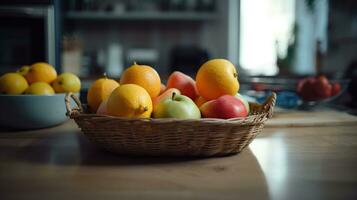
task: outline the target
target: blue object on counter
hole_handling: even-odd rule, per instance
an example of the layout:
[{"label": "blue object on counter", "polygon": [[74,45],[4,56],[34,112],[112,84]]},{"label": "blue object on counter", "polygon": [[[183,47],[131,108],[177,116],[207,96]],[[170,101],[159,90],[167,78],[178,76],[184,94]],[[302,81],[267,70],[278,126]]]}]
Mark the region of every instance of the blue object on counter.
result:
[{"label": "blue object on counter", "polygon": [[[64,97],[65,99],[65,94],[43,95],[6,95],[0,94],[0,129],[7,129],[11,130],[18,129],[36,129],[49,127],[57,125],[62,123],[68,119],[66,115],[66,111]],[[75,106],[74,100],[71,100],[71,107]]]},{"label": "blue object on counter", "polygon": [[[291,109],[292,108],[296,108],[299,104],[300,106],[301,101],[300,97],[294,92],[288,91],[282,91],[277,93],[276,106],[283,108]],[[268,96],[269,96],[271,92],[267,92],[263,95],[256,98],[259,103],[263,103]]]}]

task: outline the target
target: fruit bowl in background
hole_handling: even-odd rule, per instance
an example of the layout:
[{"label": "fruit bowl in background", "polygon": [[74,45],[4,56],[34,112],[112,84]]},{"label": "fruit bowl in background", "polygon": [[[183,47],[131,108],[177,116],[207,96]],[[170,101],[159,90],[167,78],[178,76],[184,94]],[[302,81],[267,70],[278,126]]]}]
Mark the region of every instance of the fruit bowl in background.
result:
[{"label": "fruit bowl in background", "polygon": [[[344,94],[348,87],[350,80],[346,79],[340,79],[336,80],[329,80],[330,83],[338,83],[339,85],[339,91],[334,94],[323,98],[311,100],[312,99],[304,99],[303,95],[301,93],[297,92],[299,96],[300,96],[302,100],[301,103],[298,108],[304,110],[308,109],[312,109],[318,106],[323,105],[333,104],[335,102]],[[323,88],[322,88],[319,90],[323,90]]]},{"label": "fruit bowl in background", "polygon": [[253,77],[242,81],[242,89],[245,85],[249,86],[244,88],[246,90],[241,93],[254,99],[261,104],[270,94],[272,90],[277,93],[277,100],[276,105],[279,109],[276,110],[277,112],[284,111],[279,108],[287,109],[291,109],[306,110],[313,109],[317,108],[321,106],[329,106],[333,104],[341,103],[344,99],[344,94],[348,87],[350,80],[346,79],[332,79],[327,81],[330,83],[336,83],[336,82],[340,84],[340,91],[334,95],[323,99],[317,100],[304,100],[300,92],[297,91],[297,88],[301,79],[297,77],[288,78],[268,77]]},{"label": "fruit bowl in background", "polygon": [[[23,129],[36,129],[49,127],[61,124],[67,120],[66,111],[63,100],[65,96],[64,92],[63,94],[45,95],[4,95],[0,94],[0,129]],[[75,105],[72,100],[71,105]]]}]

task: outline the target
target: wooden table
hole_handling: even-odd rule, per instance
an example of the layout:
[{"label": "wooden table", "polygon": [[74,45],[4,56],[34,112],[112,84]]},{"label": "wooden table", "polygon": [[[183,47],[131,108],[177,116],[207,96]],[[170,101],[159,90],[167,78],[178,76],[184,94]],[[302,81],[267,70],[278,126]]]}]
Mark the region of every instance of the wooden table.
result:
[{"label": "wooden table", "polygon": [[290,127],[276,125],[276,120],[272,125],[268,125],[258,137],[240,154],[227,157],[199,159],[187,158],[155,158],[125,157],[114,155],[96,148],[81,134],[74,122],[70,121],[57,127],[35,131],[5,132],[0,132],[0,199],[134,199],[286,199],[357,199],[357,123],[335,124],[320,126],[306,126]]}]

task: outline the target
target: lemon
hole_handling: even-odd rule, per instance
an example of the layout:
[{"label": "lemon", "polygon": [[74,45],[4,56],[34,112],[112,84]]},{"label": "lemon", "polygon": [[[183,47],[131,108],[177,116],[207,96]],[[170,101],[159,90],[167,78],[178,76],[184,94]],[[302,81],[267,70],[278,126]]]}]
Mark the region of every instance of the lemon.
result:
[{"label": "lemon", "polygon": [[40,95],[53,95],[55,93],[53,88],[47,83],[43,82],[36,82],[32,84],[26,89],[25,94]]},{"label": "lemon", "polygon": [[97,110],[102,101],[108,98],[114,89],[118,87],[119,85],[120,84],[116,81],[105,77],[97,80],[91,85],[88,91],[87,98],[88,105],[91,112],[95,113]]},{"label": "lemon", "polygon": [[26,74],[25,76],[30,85],[31,84],[35,82],[41,82],[50,83],[54,81],[57,77],[57,73],[53,66],[52,66],[47,63],[41,62],[37,62],[39,63],[34,63]]},{"label": "lemon", "polygon": [[124,84],[115,89],[112,93],[108,99],[107,106],[107,112],[109,115],[122,117],[135,118],[149,118],[151,115],[153,107],[152,106],[152,101],[150,96],[148,92],[142,87],[138,85],[134,84]]},{"label": "lemon", "polygon": [[21,94],[28,88],[28,84],[25,78],[21,75],[17,73],[7,73],[0,77],[0,93],[11,94]]},{"label": "lemon", "polygon": [[25,76],[30,69],[30,66],[26,65],[23,66],[19,69],[16,71],[18,73],[24,76]]},{"label": "lemon", "polygon": [[63,73],[57,77],[57,78],[52,84],[53,87],[56,93],[60,93],[73,92],[75,93],[80,91],[81,86],[81,82],[79,78],[75,75],[71,73],[67,72],[65,73]]}]

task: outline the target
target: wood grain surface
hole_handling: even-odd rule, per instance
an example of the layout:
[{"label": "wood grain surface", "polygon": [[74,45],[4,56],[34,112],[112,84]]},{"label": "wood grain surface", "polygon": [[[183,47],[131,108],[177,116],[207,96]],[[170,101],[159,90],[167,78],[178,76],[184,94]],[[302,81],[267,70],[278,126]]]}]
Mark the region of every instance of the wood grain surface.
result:
[{"label": "wood grain surface", "polygon": [[237,155],[214,158],[172,158],[128,157],[115,155],[97,148],[89,142],[72,121],[56,127],[34,131],[11,132],[7,131],[0,131],[0,199],[142,199],[321,199],[357,199],[357,126],[352,124],[341,126],[301,127],[297,128],[266,127],[247,149]]},{"label": "wood grain surface", "polygon": [[340,112],[332,110],[326,110],[324,111],[305,111],[283,112],[275,112],[273,118],[267,121],[266,126],[269,127],[297,127],[318,126],[336,126],[353,125],[357,125],[357,117],[344,112]]}]

